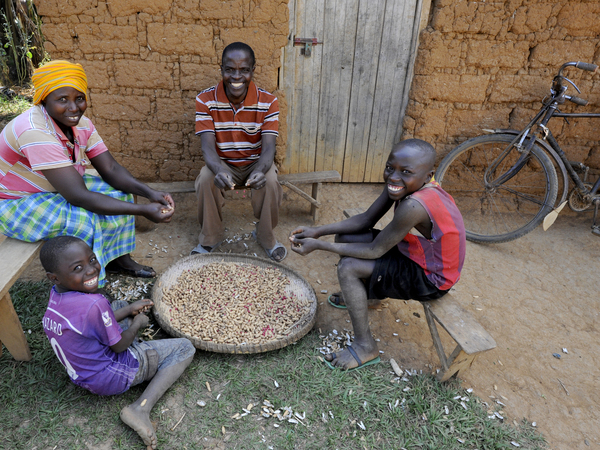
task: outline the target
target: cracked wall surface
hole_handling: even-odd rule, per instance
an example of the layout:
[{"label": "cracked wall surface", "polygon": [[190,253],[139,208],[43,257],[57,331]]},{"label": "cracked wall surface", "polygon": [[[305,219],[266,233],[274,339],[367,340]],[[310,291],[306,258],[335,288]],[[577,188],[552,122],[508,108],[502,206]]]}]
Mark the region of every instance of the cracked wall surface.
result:
[{"label": "cracked wall surface", "polygon": [[[431,7],[428,25],[421,33],[409,103],[403,123],[403,138],[414,137],[429,141],[437,148],[440,158],[466,139],[483,133],[481,129],[506,128],[521,129],[540,108],[542,98],[549,93],[552,78],[562,64],[568,61],[600,62],[600,1],[555,0],[466,1],[436,0]],[[600,121],[592,119],[580,119],[567,124],[561,119],[552,119],[550,127],[571,160],[581,161],[596,169],[600,169]],[[569,68],[565,74],[575,82],[582,91],[579,95],[571,87],[568,92],[591,101],[587,107],[564,106],[565,111],[600,112],[600,75]]]},{"label": "cracked wall surface", "polygon": [[34,0],[43,22],[42,30],[46,39],[46,49],[53,59],[65,59],[82,64],[86,71],[89,83],[89,98],[87,116],[91,118],[114,156],[138,178],[150,181],[177,181],[194,179],[202,166],[200,139],[194,135],[195,96],[202,90],[211,87],[221,79],[219,65],[222,51],[227,44],[236,41],[244,41],[253,47],[258,62],[254,78],[257,85],[279,96],[281,112],[279,146],[286,142],[285,105],[284,93],[278,89],[281,48],[287,43],[289,11],[286,0],[139,0],[117,1],[85,0]]}]

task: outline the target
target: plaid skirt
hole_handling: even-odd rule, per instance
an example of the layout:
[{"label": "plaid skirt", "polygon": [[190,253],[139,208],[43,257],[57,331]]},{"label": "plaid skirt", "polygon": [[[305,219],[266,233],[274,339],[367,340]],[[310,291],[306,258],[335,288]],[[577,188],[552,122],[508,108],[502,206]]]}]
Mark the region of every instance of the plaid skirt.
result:
[{"label": "plaid skirt", "polygon": [[[130,215],[100,215],[70,204],[60,194],[54,193],[38,193],[15,200],[0,200],[0,233],[22,241],[33,242],[66,235],[78,237],[87,243],[95,254],[101,266],[99,286],[105,285],[105,265],[119,256],[131,253],[135,248],[135,218]],[[133,202],[133,196],[115,189],[98,177],[83,175],[87,189],[122,201]]]}]

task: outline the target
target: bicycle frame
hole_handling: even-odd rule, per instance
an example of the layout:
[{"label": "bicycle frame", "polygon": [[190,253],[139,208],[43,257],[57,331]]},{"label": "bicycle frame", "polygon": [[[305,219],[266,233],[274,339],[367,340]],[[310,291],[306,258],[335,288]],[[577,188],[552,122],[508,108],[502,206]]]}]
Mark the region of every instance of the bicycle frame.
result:
[{"label": "bicycle frame", "polygon": [[[564,104],[566,99],[580,105],[588,104],[585,100],[566,95],[567,86],[562,84],[563,79],[569,82],[579,92],[577,86],[567,78],[562,76],[562,71],[569,66],[578,66],[582,63],[571,62],[563,64],[554,78],[550,101],[544,102],[540,110],[521,132],[515,132],[515,138],[493,162],[484,174],[484,182],[487,188],[494,188],[503,184],[515,176],[528,161],[530,152],[535,142],[547,142],[562,162],[560,166],[561,170],[566,170],[577,187],[584,195],[595,196],[600,188],[600,176],[596,181],[591,189],[587,188],[574,170],[573,166],[547,126],[552,117],[573,118],[600,118],[600,113],[565,113],[558,110],[559,105]],[[495,179],[491,179],[497,168],[514,147],[522,154],[513,166]],[[561,202],[564,201],[568,183],[565,177],[565,186]],[[508,131],[506,130],[495,130],[495,132]],[[584,70],[591,70],[589,67]]]}]

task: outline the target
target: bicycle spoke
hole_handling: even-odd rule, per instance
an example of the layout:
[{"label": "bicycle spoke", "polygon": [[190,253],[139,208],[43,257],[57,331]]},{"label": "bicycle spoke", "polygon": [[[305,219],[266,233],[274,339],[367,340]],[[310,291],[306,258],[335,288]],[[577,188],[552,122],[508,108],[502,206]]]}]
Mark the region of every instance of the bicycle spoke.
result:
[{"label": "bicycle spoke", "polygon": [[[436,176],[442,186],[454,199],[463,216],[468,239],[478,242],[502,242],[516,238],[537,226],[552,206],[556,197],[556,173],[550,160],[539,147],[534,146],[526,163],[503,184],[486,184],[485,177],[486,171],[511,143],[515,136],[503,134],[481,136],[471,139],[455,149],[443,160]],[[499,179],[514,167],[521,154],[509,151],[493,172],[487,175],[493,179]]]}]

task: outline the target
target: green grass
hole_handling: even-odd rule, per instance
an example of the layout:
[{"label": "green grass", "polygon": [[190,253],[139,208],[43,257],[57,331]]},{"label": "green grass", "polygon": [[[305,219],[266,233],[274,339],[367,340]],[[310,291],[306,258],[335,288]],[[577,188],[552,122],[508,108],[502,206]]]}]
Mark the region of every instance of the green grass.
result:
[{"label": "green grass", "polygon": [[[429,375],[410,376],[407,381],[393,382],[395,377],[386,363],[351,372],[332,372],[319,361],[316,349],[322,344],[318,334],[311,332],[299,342],[277,351],[252,355],[225,355],[198,351],[190,367],[154,408],[150,418],[158,424],[159,449],[233,448],[239,449],[515,449],[511,441],[517,442],[522,449],[547,449],[544,439],[527,422],[514,426],[488,418],[488,407],[478,398],[462,389],[457,380],[442,385]],[[0,360],[0,449],[138,449],[143,448],[140,438],[118,420],[120,409],[137,398],[144,388],[137,386],[120,396],[99,397],[73,385],[53,353],[42,329],[41,322],[47,300],[49,283],[17,283],[10,292],[33,353],[31,362],[15,362],[6,350]],[[277,408],[291,407],[293,411],[306,414],[306,418],[299,424],[260,417],[260,407],[266,398]],[[241,414],[248,404],[254,404],[250,414],[239,419],[231,418],[237,413]],[[465,410],[457,396],[469,397]],[[205,401],[206,407],[199,406],[197,401]]]},{"label": "green grass", "polygon": [[11,120],[18,115],[28,109],[32,106],[32,102],[24,97],[17,96],[10,100],[0,94],[0,130]]}]

